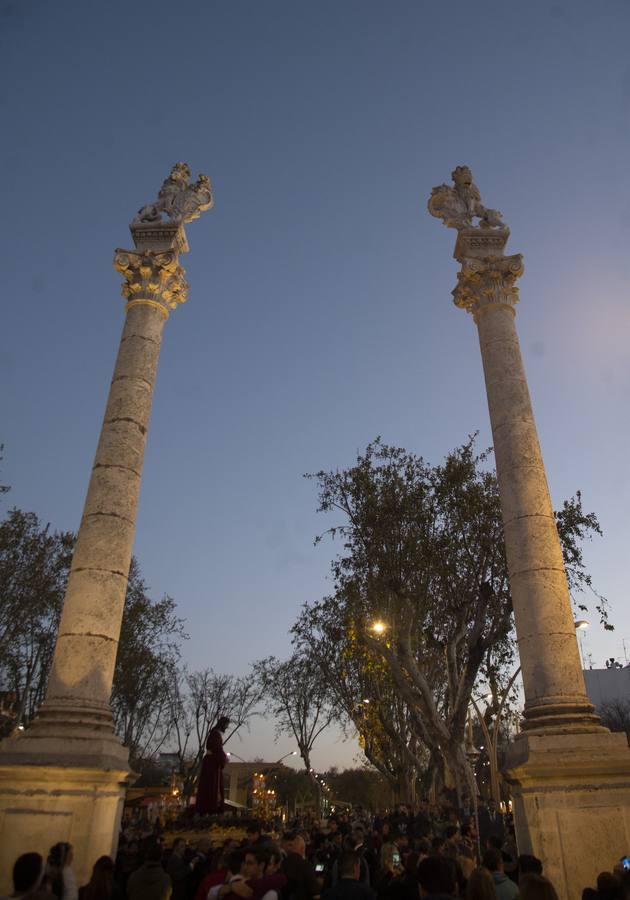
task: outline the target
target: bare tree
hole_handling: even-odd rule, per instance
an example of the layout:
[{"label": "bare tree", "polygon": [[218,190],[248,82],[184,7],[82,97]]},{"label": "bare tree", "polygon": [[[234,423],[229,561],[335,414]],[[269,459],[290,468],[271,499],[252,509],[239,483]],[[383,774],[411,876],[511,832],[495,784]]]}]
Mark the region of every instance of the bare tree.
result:
[{"label": "bare tree", "polygon": [[184,793],[187,797],[193,792],[205,751],[208,735],[221,716],[227,716],[230,720],[230,728],[225,738],[225,743],[256,714],[256,707],[260,700],[260,691],[257,679],[252,675],[237,677],[232,675],[216,674],[211,668],[197,672],[180,671],[171,683],[170,698],[170,741],[174,746],[179,762],[180,771],[184,778]]},{"label": "bare tree", "polygon": [[597,711],[601,718],[602,724],[614,732],[625,732],[625,733],[630,744],[630,700],[616,699],[603,704],[599,707]]},{"label": "bare tree", "polygon": [[311,755],[314,744],[321,733],[325,731],[338,716],[337,704],[309,654],[297,651],[287,661],[280,661],[274,657],[269,657],[256,663],[254,668],[268,712],[276,717],[276,733],[289,735],[295,739],[299,752],[320,802],[321,788],[312,767]]}]

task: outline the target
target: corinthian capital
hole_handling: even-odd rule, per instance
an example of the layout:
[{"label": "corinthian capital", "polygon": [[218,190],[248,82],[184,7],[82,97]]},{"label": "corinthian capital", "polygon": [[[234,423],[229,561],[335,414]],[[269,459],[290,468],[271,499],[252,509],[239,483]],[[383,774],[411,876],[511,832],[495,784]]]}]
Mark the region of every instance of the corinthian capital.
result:
[{"label": "corinthian capital", "polygon": [[169,311],[187,300],[188,286],[184,276],[184,270],[179,263],[177,251],[172,250],[161,252],[153,251],[137,252],[119,249],[115,251],[114,262],[115,269],[123,274],[125,280],[121,290],[122,294],[128,301],[127,307],[144,304],[160,308],[166,318]]},{"label": "corinthian capital", "polygon": [[454,304],[472,314],[476,315],[492,307],[500,306],[514,308],[520,297],[515,282],[525,272],[522,254],[503,257],[463,258],[461,271],[457,274],[458,284],[453,292]]}]

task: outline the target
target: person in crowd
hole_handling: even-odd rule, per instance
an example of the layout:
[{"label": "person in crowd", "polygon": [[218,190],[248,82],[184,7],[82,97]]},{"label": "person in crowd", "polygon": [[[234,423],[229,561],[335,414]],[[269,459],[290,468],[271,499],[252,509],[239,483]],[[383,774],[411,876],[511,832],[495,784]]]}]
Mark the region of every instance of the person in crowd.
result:
[{"label": "person in crowd", "polygon": [[322,895],[322,900],[375,900],[376,896],[369,886],[360,881],[362,856],[355,849],[346,849],[339,860],[338,879],[336,883]]},{"label": "person in crowd", "polygon": [[265,832],[264,828],[259,821],[254,821],[248,826],[246,831],[248,846],[253,847],[263,844],[268,843],[272,841],[271,835]]},{"label": "person in crowd", "polygon": [[189,862],[191,870],[188,879],[188,898],[194,898],[200,884],[213,870],[213,860],[212,845],[210,839],[205,836],[198,840],[191,854]]},{"label": "person in crowd", "polygon": [[482,859],[482,864],[491,874],[494,882],[497,900],[515,900],[519,895],[519,887],[505,874],[503,857],[500,850],[493,847],[491,847],[484,852]]},{"label": "person in crowd", "polygon": [[161,845],[154,839],[148,839],[144,848],[144,863],[130,875],[127,882],[127,900],[170,900],[172,893],[172,884],[171,879],[164,870],[161,863],[162,853]]},{"label": "person in crowd", "polygon": [[287,878],[280,870],[282,859],[282,854],[279,847],[268,842],[263,845],[246,849],[243,866],[241,871],[245,880],[235,887],[235,893],[246,900],[278,900],[280,893],[287,885]]},{"label": "person in crowd", "polygon": [[127,881],[130,875],[141,863],[138,840],[132,839],[126,840],[123,836],[121,840],[116,858],[116,875],[117,881],[124,895],[126,894],[126,887]]},{"label": "person in crowd", "polygon": [[111,857],[107,856],[103,856],[98,859],[94,865],[90,881],[79,890],[79,900],[122,900],[123,895],[115,881],[115,864]]},{"label": "person in crowd", "polygon": [[487,868],[480,866],[474,869],[470,874],[467,882],[465,896],[466,900],[497,900],[497,896],[493,878]]},{"label": "person in crowd", "polygon": [[[362,840],[362,831],[355,831],[345,836],[343,843],[343,852],[353,851],[357,853],[360,861],[360,874],[359,879],[361,883],[369,887],[370,885],[370,873],[368,864],[364,856]],[[343,854],[332,864],[330,875],[330,880],[331,886],[334,886],[340,878],[340,864]]]},{"label": "person in crowd", "polygon": [[431,830],[431,821],[428,812],[428,805],[424,803],[420,803],[417,810],[414,822],[414,835],[418,838],[427,838]]},{"label": "person in crowd", "polygon": [[237,848],[230,851],[227,857],[227,869],[225,877],[221,883],[211,886],[207,894],[207,900],[220,900],[231,895],[236,897],[236,890],[239,883],[245,880],[243,868],[244,868],[245,852],[242,848]]},{"label": "person in crowd", "polygon": [[457,873],[454,861],[446,857],[433,855],[422,860],[418,865],[417,874],[421,897],[431,900],[449,900],[457,896]]},{"label": "person in crowd", "polygon": [[396,845],[392,843],[386,843],[381,847],[380,856],[380,865],[375,886],[377,897],[381,900],[391,900],[391,890],[392,884],[401,874],[403,870],[400,854]]},{"label": "person in crowd", "polygon": [[52,847],[48,855],[46,877],[52,893],[59,900],[78,900],[78,888],[75,875],[72,869],[73,855],[73,848],[71,844],[64,842],[59,842]]},{"label": "person in crowd", "polygon": [[517,859],[517,866],[516,879],[517,883],[520,883],[520,879],[525,875],[530,874],[543,875],[543,866],[541,860],[532,855],[526,854],[520,854]]},{"label": "person in crowd", "polygon": [[582,900],[622,900],[623,895],[621,878],[617,875],[607,871],[603,871],[597,877],[597,885],[596,890],[587,886],[582,893]]},{"label": "person in crowd", "polygon": [[479,831],[482,847],[487,846],[487,840],[490,835],[497,835],[503,839],[505,831],[504,816],[497,810],[495,800],[489,799],[486,805],[482,805],[478,812]]},{"label": "person in crowd", "polygon": [[559,900],[558,895],[553,885],[548,879],[543,876],[531,873],[523,876],[519,881],[520,900]]},{"label": "person in crowd", "polygon": [[208,872],[199,883],[194,894],[194,900],[207,900],[209,892],[212,888],[222,885],[226,879],[228,871],[228,864],[229,854],[234,851],[225,845],[216,857],[214,861],[214,866],[211,862]]},{"label": "person in crowd", "polygon": [[206,752],[202,764],[198,785],[196,801],[196,812],[200,815],[224,813],[224,805],[223,771],[228,758],[223,748],[223,735],[231,722],[227,716],[221,716],[216,725],[209,733],[206,745]]},{"label": "person in crowd", "polygon": [[468,857],[472,860],[476,859],[477,848],[476,841],[476,837],[473,824],[470,821],[461,825],[458,845],[459,855]]},{"label": "person in crowd", "polygon": [[173,900],[187,900],[189,883],[189,879],[192,871],[191,866],[185,859],[187,847],[186,840],[182,838],[179,838],[174,841],[171,853],[166,865],[166,871],[171,880],[173,889],[172,894]]},{"label": "person in crowd", "polygon": [[290,900],[311,900],[319,894],[320,888],[313,866],[306,859],[306,845],[302,835],[294,832],[286,832],[283,837],[283,848],[286,854],[281,870],[288,880],[285,890],[285,896]]},{"label": "person in crowd", "polygon": [[28,898],[28,900],[50,900],[51,894],[43,885],[44,878],[46,869],[43,858],[39,853],[29,852],[18,857],[14,864],[12,872],[13,889],[12,898]]}]

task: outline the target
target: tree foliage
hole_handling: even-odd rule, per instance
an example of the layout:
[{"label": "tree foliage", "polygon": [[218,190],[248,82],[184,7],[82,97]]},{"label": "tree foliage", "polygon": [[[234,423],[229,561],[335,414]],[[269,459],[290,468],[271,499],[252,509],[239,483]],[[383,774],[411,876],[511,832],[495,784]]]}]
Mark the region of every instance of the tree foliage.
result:
[{"label": "tree foliage", "polygon": [[[325,534],[342,541],[342,550],[333,561],[334,595],[310,609],[318,627],[324,615],[331,617],[331,603],[343,628],[336,648],[344,654],[367,654],[383,663],[412,717],[416,737],[434,756],[442,755],[461,795],[475,787],[464,752],[464,730],[473,687],[480,680],[499,682],[513,665],[512,610],[497,481],[489,466],[490,452],[477,453],[472,437],[436,466],[411,453],[375,440],[349,469],[313,474],[319,490],[319,511],[342,516]],[[570,566],[569,576],[574,590],[591,586],[581,556],[581,541],[599,527],[595,516],[583,512],[579,494],[560,512],[560,533]],[[387,629],[378,637],[370,627],[377,620],[383,620]]]},{"label": "tree foliage", "polygon": [[13,721],[4,723],[11,726],[29,723],[44,695],[58,627],[75,536],[68,532],[53,532],[48,524],[43,526],[35,514],[12,509],[0,524],[0,683],[2,690],[15,696]]},{"label": "tree foliage", "polygon": [[[55,644],[75,539],[71,532],[54,532],[34,514],[12,509],[0,524],[0,690],[15,696],[11,717],[3,717],[4,731],[22,723],[28,726],[44,697]],[[174,600],[167,597],[155,601],[150,598],[136,561],[132,559],[112,692],[112,706],[116,728],[122,740],[130,749],[132,761],[158,746],[164,739],[168,723],[169,687],[179,655],[178,643],[184,637],[182,620],[176,616]]]},{"label": "tree foliage", "polygon": [[414,712],[397,689],[386,662],[380,657],[373,654],[360,638],[347,611],[340,608],[334,597],[305,608],[293,629],[295,643],[312,662],[313,668],[319,671],[325,687],[335,698],[340,723],[355,730],[366,758],[375,769],[389,781],[400,801],[413,800],[415,784],[428,762],[425,747],[418,742],[416,729],[413,725]]}]

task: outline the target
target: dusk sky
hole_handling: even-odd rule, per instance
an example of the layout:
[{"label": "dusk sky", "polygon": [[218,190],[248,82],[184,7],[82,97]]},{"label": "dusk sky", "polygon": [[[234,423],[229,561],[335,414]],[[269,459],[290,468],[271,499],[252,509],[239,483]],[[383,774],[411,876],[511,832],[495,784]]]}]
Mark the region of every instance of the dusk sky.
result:
[{"label": "dusk sky", "polygon": [[[175,160],[184,160],[213,179],[216,206],[187,227],[189,301],[167,321],[144,468],[135,552],[154,595],[172,595],[191,635],[183,654],[191,667],[243,673],[257,657],[289,654],[288,630],[303,603],[330,591],[328,572],[335,545],[312,540],[333,522],[316,513],[316,488],[302,473],[349,465],[375,435],[436,461],[478,429],[480,448],[491,443],[478,340],[472,318],[453,306],[455,233],[427,214],[426,199],[458,163],[471,166],[485,205],[500,209],[512,232],[507,252],[525,254],[517,323],[554,504],[582,489],[585,508],[598,514],[605,534],[586,548],[595,586],[610,599],[614,634],[603,634],[593,613],[583,648],[596,666],[630,648],[628,617],[630,318],[627,283],[630,252],[630,6],[627,1],[431,2],[424,0],[236,0],[184,2],[0,0],[0,50],[4,207],[1,221],[4,295],[0,351],[2,480],[13,488],[2,504],[31,510],[58,529],[77,529],[123,321],[122,277],[111,267],[115,247],[133,247],[127,226],[138,208],[153,199]],[[259,721],[231,748],[244,758],[278,758],[294,746],[287,737],[274,744],[272,726]],[[316,767],[350,764],[359,747],[330,733],[315,748]]]}]

